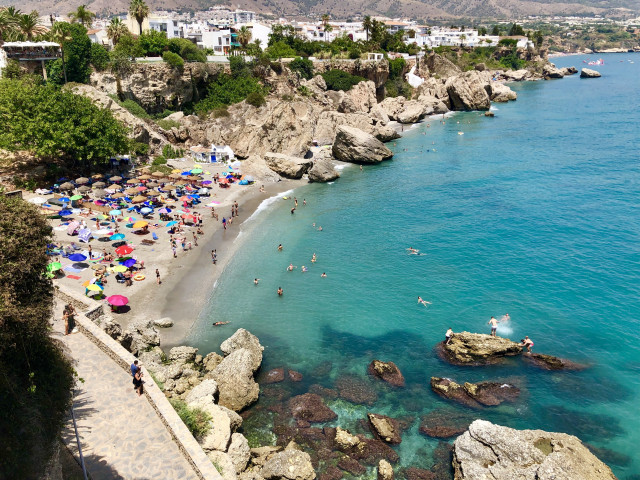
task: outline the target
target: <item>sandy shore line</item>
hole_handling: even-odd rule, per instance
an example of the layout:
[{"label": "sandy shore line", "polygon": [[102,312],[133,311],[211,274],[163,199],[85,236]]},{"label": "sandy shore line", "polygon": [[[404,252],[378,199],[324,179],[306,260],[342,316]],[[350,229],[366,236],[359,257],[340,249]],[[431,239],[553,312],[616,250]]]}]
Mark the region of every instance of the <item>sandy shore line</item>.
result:
[{"label": "sandy shore line", "polygon": [[[215,223],[216,227],[203,237],[197,252],[178,264],[160,287],[164,295],[159,294],[158,288],[149,288],[148,297],[142,300],[149,305],[148,318],[153,319],[168,317],[174,321],[174,326],[168,329],[160,329],[162,349],[164,349],[183,344],[185,339],[207,302],[216,283],[242,243],[236,240],[246,220],[250,218],[264,200],[305,184],[303,181],[286,180],[277,183],[265,185],[265,192],[260,192],[257,187],[239,197],[239,217],[235,218],[232,226],[225,230],[220,223]],[[217,264],[212,264],[211,253],[214,248],[217,252]]]}]

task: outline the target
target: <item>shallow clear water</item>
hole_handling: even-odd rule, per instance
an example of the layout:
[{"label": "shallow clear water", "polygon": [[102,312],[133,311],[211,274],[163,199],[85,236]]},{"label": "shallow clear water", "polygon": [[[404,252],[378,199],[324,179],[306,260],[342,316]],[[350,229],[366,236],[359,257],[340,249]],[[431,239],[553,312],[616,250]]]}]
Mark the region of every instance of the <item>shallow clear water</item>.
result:
[{"label": "shallow clear water", "polygon": [[[456,113],[443,126],[437,118],[413,128],[394,145],[395,159],[376,166],[344,168],[342,178],[330,185],[308,185],[293,192],[300,204],[294,216],[289,213],[293,201],[277,199],[243,227],[242,244],[191,333],[190,341],[204,352],[215,350],[238,327],[248,328],[266,346],[263,370],[283,366],[301,371],[306,378],[292,393],[303,393],[314,382],[332,388],[335,379],[347,372],[366,377],[366,366],[373,358],[397,363],[407,379],[407,388],[393,391],[373,382],[379,399],[369,408],[338,400],[331,405],[341,417],[335,423],[358,430],[357,420],[370,411],[401,417],[417,417],[398,448],[402,465],[430,466],[430,453],[438,442],[418,434],[419,415],[452,406],[430,391],[430,376],[448,376],[460,381],[508,379],[524,387],[521,400],[515,404],[485,409],[472,415],[517,428],[535,428],[572,433],[593,445],[613,450],[603,457],[620,479],[639,473],[640,407],[640,235],[639,208],[640,58],[630,54],[606,55],[601,79],[581,80],[577,75],[563,80],[512,85],[519,95],[517,102],[496,105],[494,119],[476,113]],[[583,372],[553,373],[526,368],[521,362],[488,368],[456,368],[439,361],[432,349],[448,328],[488,333],[487,319],[509,312],[513,320],[503,335],[516,340],[530,335],[537,351],[590,364]],[[556,58],[556,65],[582,67],[583,57]],[[232,321],[228,327],[211,328],[212,321]],[[433,303],[427,308],[416,303],[418,295]],[[420,249],[423,255],[407,255],[408,246]],[[275,294],[279,285],[285,290],[282,299]],[[290,262],[299,267],[292,272],[285,271]],[[309,262],[314,251],[319,261]]]}]

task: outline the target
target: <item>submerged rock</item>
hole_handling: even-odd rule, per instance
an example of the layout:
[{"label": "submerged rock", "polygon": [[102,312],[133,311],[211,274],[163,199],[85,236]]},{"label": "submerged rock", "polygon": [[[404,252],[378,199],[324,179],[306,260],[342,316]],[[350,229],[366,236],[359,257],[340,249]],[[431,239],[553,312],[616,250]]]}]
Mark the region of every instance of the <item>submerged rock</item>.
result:
[{"label": "submerged rock", "polygon": [[446,361],[455,365],[482,365],[496,363],[501,361],[507,356],[514,356],[521,353],[521,348],[520,344],[498,336],[494,337],[490,335],[464,332],[454,334],[449,344],[443,342],[438,345],[438,353]]},{"label": "submerged rock", "polygon": [[436,480],[436,474],[430,471],[431,470],[422,469],[414,467],[410,467],[405,470],[405,478],[408,480]]},{"label": "submerged rock", "polygon": [[497,480],[511,480],[517,478],[521,480],[557,479],[568,480],[617,480],[610,469],[593,455],[576,437],[561,433],[552,433],[539,430],[517,430],[497,425],[481,420],[476,420],[470,425],[469,430],[455,440],[454,444],[453,461],[455,480],[472,480],[489,478]]},{"label": "submerged rock", "polygon": [[580,75],[580,78],[597,78],[602,77],[600,73],[594,70],[586,68],[582,68]]},{"label": "submerged rock", "polygon": [[336,413],[326,406],[322,398],[316,394],[309,393],[294,397],[289,400],[289,408],[294,418],[311,422],[325,422],[336,419],[337,417]]},{"label": "submerged rock", "polygon": [[263,381],[268,384],[274,383],[278,383],[284,381],[285,375],[284,368],[278,368],[270,370],[266,375],[266,379]]},{"label": "submerged rock", "polygon": [[340,397],[352,403],[359,404],[372,405],[378,398],[376,393],[372,386],[366,379],[353,375],[343,375],[337,379],[336,384]]},{"label": "submerged rock", "polygon": [[368,373],[396,387],[405,387],[405,379],[398,367],[392,362],[384,362],[377,360],[373,360],[368,367]]},{"label": "submerged rock", "polygon": [[394,155],[383,143],[372,135],[357,128],[342,125],[338,127],[332,149],[333,155],[340,160],[353,163],[377,163],[390,158]]},{"label": "submerged rock", "polygon": [[466,382],[461,385],[447,378],[431,377],[431,387],[433,391],[443,397],[457,402],[472,408],[479,408],[483,406],[495,406],[507,401],[513,401],[517,399],[520,393],[520,389],[510,384],[495,382],[486,382],[472,383]]},{"label": "submerged rock", "polygon": [[585,369],[587,366],[564,359],[548,355],[535,353],[522,355],[522,357],[525,362],[531,365],[544,370],[567,370],[572,371]]},{"label": "submerged rock", "polygon": [[348,456],[344,456],[337,464],[339,468],[355,476],[361,475],[366,472],[366,468],[362,465],[356,460]]}]

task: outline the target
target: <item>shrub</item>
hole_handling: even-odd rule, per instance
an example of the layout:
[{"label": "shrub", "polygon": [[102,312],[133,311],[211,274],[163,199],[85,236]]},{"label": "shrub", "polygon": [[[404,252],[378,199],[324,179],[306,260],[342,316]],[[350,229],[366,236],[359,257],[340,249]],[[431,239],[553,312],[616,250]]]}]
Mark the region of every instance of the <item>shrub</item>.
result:
[{"label": "shrub", "polygon": [[11,79],[16,79],[22,77],[22,71],[18,60],[8,59],[7,63],[5,67],[2,72],[3,77]]},{"label": "shrub", "polygon": [[184,150],[179,148],[175,148],[171,146],[173,145],[168,144],[163,147],[162,154],[162,156],[168,159],[177,158],[181,158],[184,154]]},{"label": "shrub", "polygon": [[263,94],[258,92],[252,92],[247,95],[246,102],[258,108],[266,104],[266,101]]},{"label": "shrub", "polygon": [[150,115],[145,111],[143,107],[130,98],[118,103],[132,114],[137,117],[143,119],[150,119]]},{"label": "shrub", "polygon": [[326,83],[328,89],[333,90],[339,90],[346,91],[350,90],[353,86],[362,81],[364,81],[364,78],[352,75],[344,71],[335,69],[321,74]]},{"label": "shrub", "polygon": [[265,51],[269,57],[269,58],[273,59],[286,58],[291,58],[296,56],[296,51],[284,41],[278,41],[269,46]]},{"label": "shrub", "polygon": [[213,118],[218,118],[227,117],[230,115],[227,107],[225,106],[223,107],[217,108],[213,110],[212,114]]},{"label": "shrub", "polygon": [[140,46],[144,52],[144,56],[160,56],[167,49],[168,43],[166,32],[162,32],[151,29],[143,32],[138,39]]},{"label": "shrub", "polygon": [[92,43],[90,52],[91,56],[91,64],[97,71],[101,71],[105,70],[108,66],[110,61],[109,54],[105,48],[101,45],[96,43]]},{"label": "shrub", "polygon": [[171,404],[178,414],[179,416],[195,438],[201,438],[205,436],[210,429],[211,416],[207,413],[200,409],[188,407],[184,401],[177,399],[170,399]]},{"label": "shrub", "polygon": [[153,159],[152,164],[154,166],[160,165],[164,165],[167,163],[167,159],[164,156],[160,155],[162,156],[157,156],[157,157]]},{"label": "shrub", "polygon": [[194,108],[198,112],[207,112],[220,107],[226,106],[240,102],[246,98],[250,93],[255,92],[263,96],[264,88],[257,79],[251,76],[243,76],[238,78],[234,78],[230,75],[224,74],[219,74],[215,80],[209,84],[207,97],[196,104]]},{"label": "shrub", "polygon": [[406,65],[406,61],[402,58],[398,58],[389,60],[389,79],[401,78]]},{"label": "shrub", "polygon": [[134,145],[134,153],[138,156],[143,156],[148,154],[149,150],[149,145],[145,143],[140,142],[136,142]]},{"label": "shrub", "polygon": [[165,62],[174,68],[181,72],[184,70],[184,62],[182,58],[177,54],[170,51],[165,51],[162,57],[164,62]]},{"label": "shrub", "polygon": [[171,38],[168,42],[168,50],[178,55],[188,62],[206,62],[207,60],[205,52],[201,50],[192,42],[183,38]]},{"label": "shrub", "polygon": [[303,85],[302,85],[298,87],[298,92],[303,96],[307,97],[312,95],[312,91],[307,87]]},{"label": "shrub", "polygon": [[293,61],[289,63],[289,68],[292,72],[296,72],[303,78],[308,80],[313,77],[313,62],[307,59],[304,59],[300,57],[296,57]]},{"label": "shrub", "polygon": [[170,130],[175,127],[175,128],[179,128],[180,127],[180,123],[174,120],[165,119],[161,119],[156,122],[158,126],[165,130]]},{"label": "shrub", "polygon": [[517,41],[516,39],[512,39],[504,38],[500,40],[499,40],[498,44],[499,46],[516,47],[517,45]]},{"label": "shrub", "polygon": [[270,65],[271,70],[273,70],[276,74],[280,75],[282,73],[283,69],[282,64],[281,64],[278,62],[271,62]]}]

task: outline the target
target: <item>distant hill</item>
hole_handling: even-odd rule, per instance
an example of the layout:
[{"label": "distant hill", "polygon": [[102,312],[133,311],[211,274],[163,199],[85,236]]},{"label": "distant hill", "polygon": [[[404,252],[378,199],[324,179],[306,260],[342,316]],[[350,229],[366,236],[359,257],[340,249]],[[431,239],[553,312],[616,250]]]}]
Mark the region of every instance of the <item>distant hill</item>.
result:
[{"label": "distant hill", "polygon": [[[224,0],[147,0],[152,9],[173,10],[204,10],[214,5],[229,4],[261,13],[290,18],[310,16],[315,17],[328,12],[335,19],[346,19],[350,17],[369,15],[384,15],[392,17],[409,17],[417,19],[451,19],[460,18],[471,19],[514,18],[525,15],[540,15],[605,14],[614,12],[618,9],[629,10],[636,13],[640,12],[640,0],[446,0],[248,0],[232,0],[228,2]],[[130,3],[126,0],[0,0],[0,5],[14,5],[24,11],[37,10],[43,15],[51,13],[66,14],[81,4],[86,4],[89,9],[101,16],[126,12]]]}]

